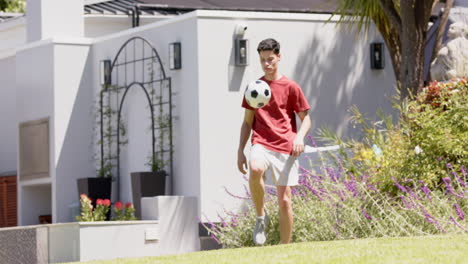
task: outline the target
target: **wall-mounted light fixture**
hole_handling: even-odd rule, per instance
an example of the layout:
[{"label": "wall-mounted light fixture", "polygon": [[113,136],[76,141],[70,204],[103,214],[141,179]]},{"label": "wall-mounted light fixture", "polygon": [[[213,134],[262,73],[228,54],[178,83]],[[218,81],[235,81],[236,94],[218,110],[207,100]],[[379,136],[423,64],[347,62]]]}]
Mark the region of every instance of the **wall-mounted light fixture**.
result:
[{"label": "wall-mounted light fixture", "polygon": [[248,64],[248,40],[246,39],[235,39],[235,62],[236,66],[247,66]]},{"label": "wall-mounted light fixture", "polygon": [[180,69],[181,69],[182,64],[181,63],[181,43],[179,42],[169,43],[169,67],[171,70]]},{"label": "wall-mounted light fixture", "polygon": [[111,60],[101,60],[100,63],[100,84],[103,85],[110,85],[111,83]]},{"label": "wall-mounted light fixture", "polygon": [[370,48],[371,70],[372,69],[384,69],[385,63],[384,44],[380,42],[375,42],[377,43],[371,43]]},{"label": "wall-mounted light fixture", "polygon": [[248,64],[248,40],[244,38],[245,33],[248,28],[248,25],[242,22],[238,24],[237,24],[234,29],[234,38],[235,60],[235,65],[238,66],[247,66]]}]

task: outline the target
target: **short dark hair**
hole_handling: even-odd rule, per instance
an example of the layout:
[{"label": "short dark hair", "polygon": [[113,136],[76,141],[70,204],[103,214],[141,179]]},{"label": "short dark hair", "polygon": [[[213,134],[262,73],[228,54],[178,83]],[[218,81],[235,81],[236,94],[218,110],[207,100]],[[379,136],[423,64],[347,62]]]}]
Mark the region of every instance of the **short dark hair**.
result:
[{"label": "short dark hair", "polygon": [[263,40],[259,43],[257,50],[259,54],[261,51],[265,51],[272,50],[275,54],[279,54],[280,50],[280,43],[274,39],[270,38]]}]

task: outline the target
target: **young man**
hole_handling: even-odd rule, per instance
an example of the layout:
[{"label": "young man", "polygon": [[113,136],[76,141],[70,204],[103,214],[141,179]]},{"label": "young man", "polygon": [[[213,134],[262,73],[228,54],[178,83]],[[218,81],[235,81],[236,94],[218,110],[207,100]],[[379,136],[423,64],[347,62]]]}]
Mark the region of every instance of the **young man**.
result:
[{"label": "young man", "polygon": [[[248,167],[250,171],[249,184],[257,215],[257,219],[253,235],[254,244],[261,245],[266,241],[265,230],[268,219],[264,210],[264,175],[267,169],[270,169],[273,180],[277,186],[277,190],[280,215],[280,237],[281,243],[289,243],[292,237],[293,217],[290,186],[298,185],[298,165],[297,158],[304,150],[304,138],[311,126],[311,122],[308,112],[310,107],[299,85],[278,72],[278,64],[281,58],[280,45],[275,39],[265,39],[259,43],[257,50],[259,54],[261,66],[265,74],[261,79],[269,84],[272,94],[271,98],[268,104],[262,108],[256,109],[250,107],[244,98],[242,105],[245,109],[245,114],[241,129],[238,153],[238,170],[246,175],[247,161],[243,151],[252,130],[253,131],[249,165]],[[302,121],[298,132],[296,127],[295,112]]]}]

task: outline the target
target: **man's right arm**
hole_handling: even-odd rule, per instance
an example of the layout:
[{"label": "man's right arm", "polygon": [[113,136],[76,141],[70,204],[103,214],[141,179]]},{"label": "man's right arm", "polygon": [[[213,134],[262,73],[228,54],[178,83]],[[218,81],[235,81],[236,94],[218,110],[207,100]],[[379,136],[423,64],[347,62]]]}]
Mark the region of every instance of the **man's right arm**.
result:
[{"label": "man's right arm", "polygon": [[251,131],[254,118],[254,114],[255,112],[253,110],[245,109],[244,119],[242,123],[240,134],[240,138],[238,152],[238,158],[237,162],[238,164],[238,168],[241,173],[246,174],[247,165],[247,161],[244,153],[244,149],[247,142],[250,136]]}]

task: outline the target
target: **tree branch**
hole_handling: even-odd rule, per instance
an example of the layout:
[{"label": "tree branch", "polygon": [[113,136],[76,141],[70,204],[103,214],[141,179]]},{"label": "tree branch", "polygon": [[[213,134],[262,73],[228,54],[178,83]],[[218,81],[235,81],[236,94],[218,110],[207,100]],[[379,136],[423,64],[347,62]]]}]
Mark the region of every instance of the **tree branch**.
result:
[{"label": "tree branch", "polygon": [[402,30],[402,25],[401,18],[396,9],[392,0],[378,0],[379,4],[387,16],[389,20],[397,31],[397,32],[401,34]]},{"label": "tree branch", "polygon": [[454,0],[446,0],[446,2],[444,10],[440,18],[439,17],[440,21],[439,26],[437,30],[435,43],[434,46],[432,53],[431,60],[430,59],[431,62],[436,58],[437,54],[440,49],[442,45],[442,40],[446,27],[450,10],[453,6],[454,2]]}]

